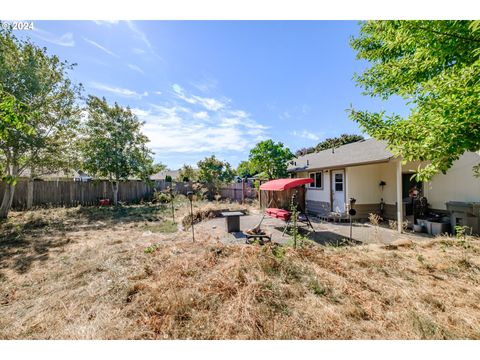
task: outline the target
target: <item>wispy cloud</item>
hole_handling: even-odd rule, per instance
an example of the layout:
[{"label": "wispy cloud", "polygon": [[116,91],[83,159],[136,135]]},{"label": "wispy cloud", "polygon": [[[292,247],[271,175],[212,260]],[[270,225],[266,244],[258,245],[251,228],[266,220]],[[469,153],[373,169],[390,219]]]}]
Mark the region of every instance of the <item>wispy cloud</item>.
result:
[{"label": "wispy cloud", "polygon": [[132,51],[133,53],[139,55],[144,54],[147,52],[143,49],[137,48],[133,48]]},{"label": "wispy cloud", "polygon": [[318,134],[313,133],[306,130],[304,130],[299,132],[297,131],[293,131],[292,135],[310,140],[312,140],[316,141],[320,140],[320,135]]},{"label": "wispy cloud", "polygon": [[155,91],[154,93],[157,95],[162,95],[163,94],[162,91]]},{"label": "wispy cloud", "polygon": [[35,27],[32,33],[35,37],[56,45],[68,47],[71,47],[75,46],[75,43],[73,35],[70,31],[64,34],[59,36],[44,30],[38,29],[40,28]]},{"label": "wispy cloud", "polygon": [[101,45],[94,41],[87,38],[83,37],[83,40],[92,45],[96,47],[106,53],[110,55],[118,58],[119,56],[113,52]]},{"label": "wispy cloud", "polygon": [[137,92],[126,88],[117,87],[104,84],[96,82],[91,82],[90,84],[92,88],[99,90],[108,92],[122,97],[135,98],[140,99],[143,97],[148,96],[148,92],[140,93]]},{"label": "wispy cloud", "polygon": [[135,65],[131,64],[126,65],[131,69],[142,74],[145,74],[143,70],[139,67]]},{"label": "wispy cloud", "polygon": [[148,39],[145,33],[140,30],[135,24],[134,22],[129,20],[128,22],[127,20],[127,24],[130,29],[149,49],[152,49],[152,45],[150,41]]},{"label": "wispy cloud", "polygon": [[105,25],[110,26],[118,24],[121,21],[117,20],[93,20],[94,23],[98,25]]},{"label": "wispy cloud", "polygon": [[198,104],[202,106],[206,109],[210,111],[218,111],[224,108],[229,101],[228,99],[222,100],[217,99],[213,98],[203,97],[195,95],[191,95],[187,94],[185,90],[181,86],[177,84],[172,84],[172,88],[176,96],[181,99],[190,104]]},{"label": "wispy cloud", "polygon": [[214,89],[218,86],[218,81],[215,79],[205,74],[203,74],[201,79],[200,80],[191,82],[190,84],[198,90],[204,93],[207,93]]}]

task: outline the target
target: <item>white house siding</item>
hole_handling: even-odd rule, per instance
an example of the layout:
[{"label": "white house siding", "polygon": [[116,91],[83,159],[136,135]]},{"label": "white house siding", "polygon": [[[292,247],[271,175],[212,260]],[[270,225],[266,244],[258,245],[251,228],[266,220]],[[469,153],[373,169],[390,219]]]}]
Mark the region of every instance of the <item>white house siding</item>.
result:
[{"label": "white house siding", "polygon": [[434,209],[446,210],[446,202],[451,201],[474,202],[480,202],[480,179],[473,176],[472,167],[480,163],[480,153],[469,152],[464,154],[460,159],[455,162],[452,167],[445,175],[441,174],[436,175],[431,182],[425,183],[425,194],[431,207]]},{"label": "white house siding", "polygon": [[[331,186],[330,179],[330,174],[328,170],[323,172],[323,179],[322,177],[323,189],[310,188],[307,184],[306,189],[305,201],[306,200],[307,211],[319,214],[327,213],[331,211],[330,202],[330,190]],[[310,173],[308,172],[302,172],[297,174],[297,177],[308,178]]]},{"label": "white house siding", "polygon": [[[369,213],[376,213],[380,211],[380,203],[383,198],[385,205],[384,209],[386,217],[393,217],[396,201],[396,170],[394,161],[389,161],[391,162],[356,166],[346,168],[347,199],[347,203],[351,197],[356,198],[356,203],[355,207],[357,211],[357,216],[361,218],[367,218]],[[383,188],[378,184],[383,180],[386,184]]]}]

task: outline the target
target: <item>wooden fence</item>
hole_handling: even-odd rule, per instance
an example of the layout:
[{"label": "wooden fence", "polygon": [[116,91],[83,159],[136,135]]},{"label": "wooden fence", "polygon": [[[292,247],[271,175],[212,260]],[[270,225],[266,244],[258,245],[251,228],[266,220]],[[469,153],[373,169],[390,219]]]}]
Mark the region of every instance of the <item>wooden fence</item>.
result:
[{"label": "wooden fence", "polygon": [[[108,181],[75,182],[73,181],[34,181],[29,184],[27,180],[19,180],[16,185],[12,206],[13,209],[22,210],[27,208],[27,204],[28,190],[29,186],[33,187],[30,192],[32,199],[32,207],[59,206],[71,207],[80,205],[85,206],[99,205],[99,199],[109,199],[113,202],[113,194],[111,186]],[[176,192],[180,194],[185,194],[192,189],[192,184],[180,182],[176,183],[167,183],[163,180],[155,181],[150,184],[140,181],[130,180],[130,181],[119,182],[118,201],[129,204],[152,200],[154,191],[164,190],[169,186],[173,187]],[[246,199],[255,199],[257,195],[255,189],[245,184],[243,187],[241,182],[228,185],[221,189],[220,194],[223,199],[229,199],[240,202]],[[0,202],[2,198],[5,188],[5,183],[0,182]]]}]

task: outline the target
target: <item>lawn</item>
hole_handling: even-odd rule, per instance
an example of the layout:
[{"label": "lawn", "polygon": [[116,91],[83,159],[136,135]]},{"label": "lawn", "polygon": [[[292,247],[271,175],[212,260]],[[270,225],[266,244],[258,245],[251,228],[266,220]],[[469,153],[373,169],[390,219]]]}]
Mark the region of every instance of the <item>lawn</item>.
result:
[{"label": "lawn", "polygon": [[[347,247],[327,247],[307,244],[297,251],[289,247],[246,245],[223,245],[206,230],[199,226],[195,244],[191,240],[191,233],[172,223],[169,206],[148,204],[115,208],[48,209],[13,213],[8,221],[0,225],[0,339],[173,339],[177,338],[214,339],[358,339],[373,338],[406,339],[480,339],[480,240],[475,238],[458,239],[439,238],[395,249],[376,244]],[[176,218],[180,224],[188,209],[184,201],[179,201]],[[196,209],[223,208],[228,205],[197,203]]]}]

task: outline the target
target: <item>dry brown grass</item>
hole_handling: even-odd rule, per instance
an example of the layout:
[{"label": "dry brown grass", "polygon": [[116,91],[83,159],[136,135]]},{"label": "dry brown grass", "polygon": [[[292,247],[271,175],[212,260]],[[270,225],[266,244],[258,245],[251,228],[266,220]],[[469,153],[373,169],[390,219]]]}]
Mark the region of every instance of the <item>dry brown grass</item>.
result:
[{"label": "dry brown grass", "polygon": [[[147,339],[191,338],[196,339],[427,339],[480,338],[480,263],[479,259],[480,241],[472,238],[467,241],[439,238],[422,244],[386,248],[379,245],[348,247],[307,246],[298,250],[275,246],[222,245],[204,233],[197,234],[200,241],[192,244],[188,233],[144,233],[149,219],[131,220],[124,218],[96,221],[74,209],[30,214],[16,213],[8,226],[2,225],[0,233],[9,243],[0,247],[0,338]],[[152,211],[148,216],[164,217],[164,213]],[[154,244],[156,250],[145,254],[145,248]],[[21,231],[12,230],[23,224]]]}]

